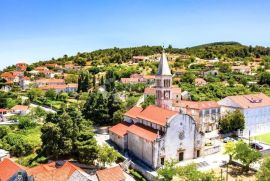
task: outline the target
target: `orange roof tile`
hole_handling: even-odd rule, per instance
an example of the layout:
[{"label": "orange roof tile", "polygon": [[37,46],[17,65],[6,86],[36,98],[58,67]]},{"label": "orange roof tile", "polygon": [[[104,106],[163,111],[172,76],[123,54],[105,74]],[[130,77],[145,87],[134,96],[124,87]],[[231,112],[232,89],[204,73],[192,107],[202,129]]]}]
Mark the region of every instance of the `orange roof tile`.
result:
[{"label": "orange roof tile", "polygon": [[242,95],[234,96],[228,96],[227,98],[231,100],[237,104],[242,108],[250,108],[263,107],[270,106],[270,97],[269,97],[262,93],[257,94]]},{"label": "orange roof tile", "polygon": [[143,110],[143,108],[134,106],[135,107],[133,107],[124,114],[124,116],[127,116],[132,118],[136,118],[139,113]]},{"label": "orange roof tile", "polygon": [[137,118],[140,118],[156,124],[163,126],[165,126],[168,120],[168,119],[177,114],[177,112],[165,109],[159,107],[154,105],[150,105],[142,111],[137,115]]},{"label": "orange roof tile", "polygon": [[217,108],[221,106],[215,101],[202,101],[198,102],[194,101],[186,101],[182,100],[177,104],[176,102],[176,106],[179,107],[189,108],[192,109],[201,110],[213,108]]},{"label": "orange roof tile", "polygon": [[65,181],[76,171],[85,172],[78,167],[71,163],[67,161],[64,165],[60,167],[56,167],[55,162],[50,163],[48,164],[44,164],[28,169],[27,172],[29,176],[33,176],[35,180],[43,181],[47,181],[49,177],[50,178],[52,178],[49,180]]},{"label": "orange roof tile", "polygon": [[128,127],[131,125],[129,124],[124,122],[122,123],[117,123],[119,124],[112,126],[113,127],[109,128],[109,131],[114,133],[122,137],[127,133]]},{"label": "orange roof tile", "polygon": [[143,78],[146,79],[155,79],[156,76],[154,75],[143,75]]},{"label": "orange roof tile", "polygon": [[10,109],[15,111],[16,110],[25,111],[29,109],[29,106],[21,105],[17,105],[13,107]]},{"label": "orange roof tile", "polygon": [[9,180],[9,178],[13,176],[16,173],[21,170],[26,170],[26,168],[14,162],[7,158],[6,158],[1,162],[0,163],[0,180],[3,181]]},{"label": "orange roof tile", "polygon": [[144,94],[146,94],[155,95],[156,93],[156,89],[155,88],[147,87],[146,89],[145,87]]},{"label": "orange roof tile", "polygon": [[100,181],[122,181],[126,179],[123,173],[123,171],[120,166],[116,166],[116,167],[104,169],[102,170],[98,170],[96,173],[99,180]]},{"label": "orange roof tile", "polygon": [[138,124],[134,124],[130,126],[127,131],[136,135],[142,138],[152,142],[152,141],[156,140],[158,136],[157,131],[148,127]]},{"label": "orange roof tile", "polygon": [[45,90],[54,89],[58,90],[62,90],[66,89],[67,86],[65,85],[48,85],[40,87],[39,86],[40,89]]}]

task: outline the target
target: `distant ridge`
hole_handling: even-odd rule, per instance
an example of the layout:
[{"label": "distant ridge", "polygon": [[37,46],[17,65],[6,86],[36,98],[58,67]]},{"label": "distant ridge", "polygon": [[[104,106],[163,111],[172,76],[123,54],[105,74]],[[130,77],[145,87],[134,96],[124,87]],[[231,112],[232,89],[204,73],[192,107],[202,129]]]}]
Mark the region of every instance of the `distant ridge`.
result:
[{"label": "distant ridge", "polygon": [[191,47],[187,47],[190,48],[202,48],[207,46],[211,46],[224,45],[234,45],[245,46],[241,44],[241,43],[233,41],[228,41],[226,42],[216,42],[204,44]]}]

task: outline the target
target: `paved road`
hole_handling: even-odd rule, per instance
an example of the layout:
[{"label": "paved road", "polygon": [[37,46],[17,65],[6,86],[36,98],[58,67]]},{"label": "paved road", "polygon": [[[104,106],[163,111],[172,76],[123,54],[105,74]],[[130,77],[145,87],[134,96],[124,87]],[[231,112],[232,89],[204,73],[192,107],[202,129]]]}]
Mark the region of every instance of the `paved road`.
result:
[{"label": "paved road", "polygon": [[33,108],[38,107],[39,107],[47,112],[54,113],[58,113],[56,111],[50,108],[49,108],[42,106],[32,103],[31,102],[30,107],[35,107]]}]

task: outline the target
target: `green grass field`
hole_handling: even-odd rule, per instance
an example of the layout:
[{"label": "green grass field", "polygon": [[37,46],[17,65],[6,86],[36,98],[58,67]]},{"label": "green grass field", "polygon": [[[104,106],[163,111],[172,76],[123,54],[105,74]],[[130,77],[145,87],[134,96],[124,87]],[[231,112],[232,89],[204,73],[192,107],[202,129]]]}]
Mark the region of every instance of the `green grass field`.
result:
[{"label": "green grass field", "polygon": [[256,140],[267,143],[270,143],[270,133],[265,133],[267,134],[264,134],[252,137],[252,140]]}]

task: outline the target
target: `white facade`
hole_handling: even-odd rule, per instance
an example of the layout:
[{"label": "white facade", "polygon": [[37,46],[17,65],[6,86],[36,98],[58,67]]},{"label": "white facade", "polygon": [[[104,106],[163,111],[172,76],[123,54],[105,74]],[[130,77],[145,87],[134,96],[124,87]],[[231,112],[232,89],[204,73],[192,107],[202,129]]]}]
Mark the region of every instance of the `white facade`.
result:
[{"label": "white facade", "polygon": [[242,136],[247,138],[250,136],[254,136],[263,134],[268,133],[270,132],[270,106],[264,105],[266,106],[252,107],[248,108],[244,108],[238,105],[238,104],[227,97],[222,100],[218,102],[221,106],[221,114],[224,115],[228,113],[229,112],[234,111],[238,109],[242,112],[245,118],[245,128],[243,131]]}]

